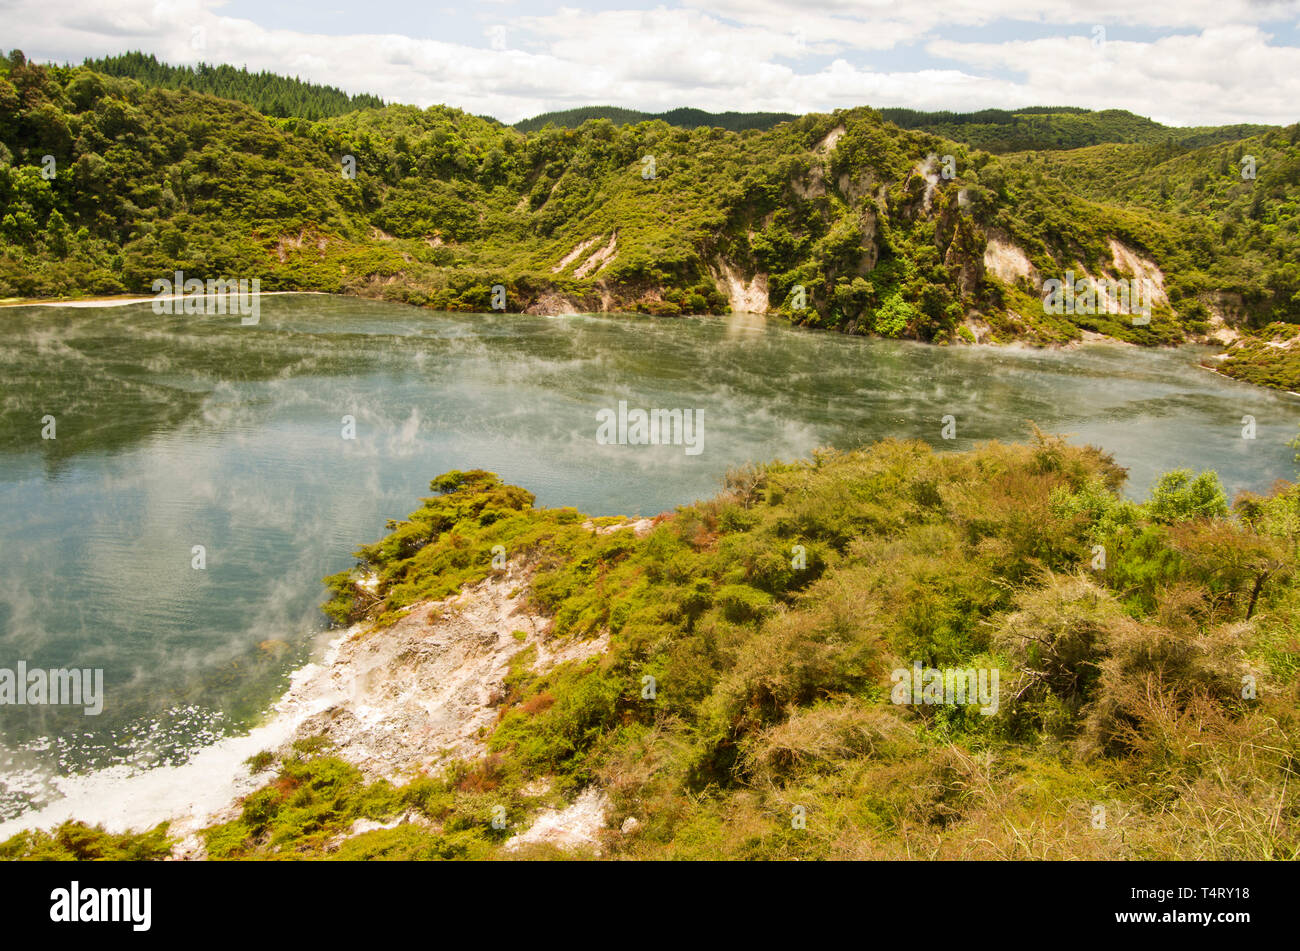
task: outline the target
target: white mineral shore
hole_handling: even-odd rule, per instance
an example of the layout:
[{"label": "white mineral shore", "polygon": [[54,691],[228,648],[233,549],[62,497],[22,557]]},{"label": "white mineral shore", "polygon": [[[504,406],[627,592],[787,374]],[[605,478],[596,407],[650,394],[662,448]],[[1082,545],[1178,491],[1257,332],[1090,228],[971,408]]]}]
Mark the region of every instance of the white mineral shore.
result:
[{"label": "white mineral shore", "polygon": [[[609,633],[587,640],[550,638],[551,620],[528,609],[530,565],[514,563],[442,601],[416,603],[392,624],[379,630],[366,621],[348,628],[330,642],[321,660],[295,672],[288,690],[276,704],[266,722],[245,735],[225,738],[197,752],[183,765],[136,771],[114,768],[58,782],[62,799],[0,825],[0,841],[25,828],[48,828],[70,818],[104,826],[108,831],[142,830],[170,820],[170,834],[178,839],[174,859],[204,858],[200,829],[238,816],[241,798],[267,782],[269,773],[253,774],[244,761],[262,751],[288,753],[296,740],[323,736],[329,752],[357,766],[370,779],[384,778],[401,783],[419,775],[436,773],[448,760],[481,757],[504,691],[503,684],[512,657],[531,646],[535,648],[534,670],[601,654],[609,645]],[[542,841],[562,847],[594,846],[605,823],[607,801],[602,791],[591,788],[563,810],[542,810],[532,827],[517,835],[509,848]],[[337,839],[422,818],[407,815],[385,823],[363,823]],[[598,529],[602,532],[631,530],[643,535],[652,525],[643,519]]]}]

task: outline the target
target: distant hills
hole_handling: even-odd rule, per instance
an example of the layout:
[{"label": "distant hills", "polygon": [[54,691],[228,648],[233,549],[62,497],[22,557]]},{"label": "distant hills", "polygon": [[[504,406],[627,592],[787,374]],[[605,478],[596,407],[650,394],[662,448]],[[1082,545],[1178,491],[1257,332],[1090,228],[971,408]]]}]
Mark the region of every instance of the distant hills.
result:
[{"label": "distant hills", "polygon": [[[927,132],[995,153],[1071,149],[1102,144],[1172,144],[1193,148],[1237,140],[1267,131],[1268,126],[1253,124],[1200,127],[1172,127],[1118,108],[1098,111],[1068,106],[1031,106],[1014,110],[988,109],[973,112],[921,111],[904,108],[878,109],[882,118],[904,129]],[[192,90],[247,103],[266,115],[282,118],[321,119],[335,117],[360,109],[383,107],[382,98],[368,94],[351,95],[336,88],[262,71],[256,73],[229,65],[172,66],[161,62],[154,56],[139,51],[84,61],[85,66],[103,74],[134,79],[150,87]],[[598,105],[548,112],[514,123],[513,128],[528,134],[549,125],[574,130],[587,121],[605,119],[619,126],[658,120],[677,128],[721,128],[730,132],[764,131],[799,117],[789,112],[711,112],[689,106],[661,112],[652,112],[607,105]]]},{"label": "distant hills", "polygon": [[[1069,149],[1108,143],[1137,144],[1159,144],[1168,142],[1191,148],[1240,139],[1266,131],[1270,126],[1245,124],[1211,127],[1171,127],[1121,109],[1096,111],[1075,107],[1036,106],[1014,110],[989,109],[966,113],[946,111],[926,112],[903,108],[885,108],[877,110],[884,119],[904,129],[924,131],[995,153],[1035,150]],[[514,128],[526,133],[536,131],[549,124],[561,128],[576,128],[593,119],[606,119],[620,126],[656,120],[681,128],[718,127],[729,131],[764,130],[799,117],[785,112],[712,112],[686,107],[655,113],[610,106],[590,106],[541,114],[514,124]]]},{"label": "distant hills", "polygon": [[577,128],[587,121],[595,119],[607,119],[617,125],[631,125],[647,121],[659,120],[673,126],[684,128],[719,127],[729,131],[766,130],[780,123],[799,118],[795,114],[779,112],[735,112],[713,113],[694,108],[684,107],[660,113],[653,113],[611,106],[589,106],[546,113],[515,123],[513,128],[526,133],[539,130],[550,124],[562,128]]},{"label": "distant hills", "polygon": [[1038,106],[1011,111],[995,109],[966,113],[944,111],[924,112],[902,108],[887,108],[879,110],[884,118],[902,128],[926,131],[996,153],[1035,150],[1071,149],[1107,143],[1144,144],[1170,143],[1193,148],[1241,139],[1267,131],[1271,126],[1246,124],[1211,127],[1170,127],[1124,110],[1112,109],[1097,111],[1073,107]]}]

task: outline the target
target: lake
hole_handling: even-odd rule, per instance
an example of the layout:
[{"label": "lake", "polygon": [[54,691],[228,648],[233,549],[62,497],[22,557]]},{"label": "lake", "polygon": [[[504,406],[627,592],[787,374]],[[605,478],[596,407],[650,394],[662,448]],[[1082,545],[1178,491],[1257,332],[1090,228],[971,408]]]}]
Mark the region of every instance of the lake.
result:
[{"label": "lake", "polygon": [[[1297,471],[1288,442],[1300,427],[1300,400],[1223,378],[1196,366],[1205,349],[1146,350],[1106,344],[1054,350],[939,347],[799,330],[755,316],[676,318],[435,313],[400,305],[316,295],[265,296],[257,326],[226,316],[158,316],[147,303],[112,307],[26,306],[0,310],[0,668],[103,668],[104,712],[91,718],[69,707],[0,706],[0,819],[11,819],[57,796],[61,778],[111,768],[116,775],[184,761],[196,751],[255,722],[322,642],[321,577],[350,566],[351,552],[417,506],[432,477],[449,469],[487,468],[535,493],[540,506],[574,506],[590,514],[652,515],[715,492],[726,469],[747,461],[804,456],[817,446],[853,447],[885,437],[921,438],[948,450],[990,439],[1024,440],[1032,420],[1044,429],[1105,448],[1130,470],[1129,494],[1143,497],[1159,472],[1180,467],[1217,470],[1229,490],[1262,490]],[[631,408],[692,410],[699,424],[698,454],[675,445],[601,444],[596,415],[622,402]],[[1254,417],[1256,439],[1242,438],[1244,416]],[[956,438],[941,439],[945,416],[951,416]]]}]

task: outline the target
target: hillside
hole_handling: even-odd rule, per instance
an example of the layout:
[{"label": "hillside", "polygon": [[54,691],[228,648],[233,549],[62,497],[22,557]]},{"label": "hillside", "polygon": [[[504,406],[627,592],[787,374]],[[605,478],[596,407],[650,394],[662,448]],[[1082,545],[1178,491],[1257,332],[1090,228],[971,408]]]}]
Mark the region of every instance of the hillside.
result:
[{"label": "hillside", "polygon": [[[433,858],[554,857],[559,847],[621,859],[1290,859],[1300,850],[1300,811],[1285,790],[1300,756],[1297,546],[1300,494],[1293,485],[1268,498],[1244,496],[1230,509],[1214,474],[1168,473],[1142,505],[1116,494],[1124,475],[1105,454],[1038,434],[1032,444],[937,454],[921,443],[891,442],[733,473],[723,494],[639,525],[532,506],[532,495],[485,472],[451,472],[432,481],[433,496],[382,540],[359,550],[357,569],[332,577],[331,616],[353,626],[345,649],[363,653],[368,682],[381,658],[399,689],[364,694],[368,719],[380,723],[421,665],[462,650],[484,678],[456,696],[457,734],[443,718],[393,752],[423,764],[389,781],[391,736],[335,709],[284,747],[251,760],[266,784],[192,839],[184,854],[224,858]],[[50,833],[22,833],[0,846],[4,858],[167,857],[173,847],[167,827],[115,836],[70,823]],[[982,692],[955,703],[901,685],[915,668],[972,671]],[[493,566],[494,545],[508,553],[507,567]]]},{"label": "hillside", "polygon": [[[1205,146],[1120,144],[999,156],[921,130],[902,130],[868,107],[805,116],[764,129],[682,128],[657,119],[622,126],[603,118],[527,133],[444,106],[367,108],[317,120],[266,115],[241,102],[104,75],[87,67],[34,67],[15,52],[0,65],[0,297],[148,293],[154,280],[179,270],[204,277],[258,277],[264,290],[299,289],[360,294],[444,309],[486,311],[495,284],[504,288],[507,311],[637,311],[665,315],[751,310],[779,314],[804,325],[927,341],[1069,343],[1091,331],[1142,344],[1172,343],[1300,320],[1300,238],[1295,227],[1300,198],[1300,127],[1273,129],[1236,142]],[[1150,280],[1156,289],[1149,324],[1108,312],[1048,313],[1042,302],[1043,282],[1069,273]],[[1255,155],[1258,178],[1242,179],[1236,158]],[[55,177],[42,174],[48,154]]]},{"label": "hillside", "polygon": [[900,108],[887,108],[880,110],[885,119],[905,129],[919,129],[995,153],[1041,150],[1066,150],[1107,143],[1171,144],[1192,148],[1232,141],[1268,131],[1268,126],[1247,124],[1213,127],[1170,127],[1123,110],[1090,110],[1073,107],[1027,107],[1013,111],[992,109],[969,113],[925,112]]},{"label": "hillside", "polygon": [[246,68],[200,63],[195,66],[173,66],[159,62],[152,54],[130,52],[123,55],[84,60],[83,66],[110,76],[136,79],[146,85],[172,89],[189,89],[249,104],[259,111],[269,116],[315,119],[339,115],[361,108],[383,107],[380,97],[367,94],[349,95],[334,87],[314,84],[264,71],[251,74]]}]

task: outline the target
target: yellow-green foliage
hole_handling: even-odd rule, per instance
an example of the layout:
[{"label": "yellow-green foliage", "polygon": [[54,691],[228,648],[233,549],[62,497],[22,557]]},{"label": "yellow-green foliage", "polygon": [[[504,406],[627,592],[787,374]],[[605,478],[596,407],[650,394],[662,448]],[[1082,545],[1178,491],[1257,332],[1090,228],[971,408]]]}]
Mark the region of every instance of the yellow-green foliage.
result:
[{"label": "yellow-green foliage", "polygon": [[[270,76],[228,72],[202,80],[137,57],[78,67],[38,66],[13,50],[0,68],[0,297],[145,292],[159,276],[258,277],[263,288],[355,293],[446,310],[485,311],[500,283],[510,312],[549,306],[559,294],[576,307],[668,314],[727,312],[730,303],[718,277],[721,258],[746,275],[766,275],[772,309],[808,326],[948,343],[972,313],[987,319],[995,339],[1060,344],[1090,329],[1142,344],[1174,343],[1207,331],[1210,310],[1229,294],[1250,323],[1300,320],[1300,271],[1295,266],[1300,127],[1198,129],[1161,142],[994,155],[980,149],[983,124],[910,116],[902,129],[865,107],[725,129],[675,118],[616,122],[594,117],[575,128],[540,127],[526,133],[446,106],[343,109],[373,101]],[[1140,326],[1119,315],[1045,315],[1038,286],[1008,287],[984,272],[985,243],[994,234],[1011,238],[1045,280],[1071,269],[1120,277],[1110,243],[1118,238],[1162,267],[1169,298]],[[1113,137],[1146,141],[1155,125],[1132,115],[1063,113],[1020,116],[1060,145]],[[1256,348],[1229,365],[1275,384],[1295,368],[1272,366],[1276,353]],[[951,157],[951,173],[931,182],[925,167],[929,155]],[[1259,159],[1259,180],[1243,181],[1236,164],[1245,152]],[[47,182],[39,165],[52,154],[62,174]],[[220,89],[230,99],[165,87],[179,85]],[[597,269],[592,255],[606,247],[612,253]]]},{"label": "yellow-green foliage", "polygon": [[[464,583],[485,577],[493,568],[493,548],[501,544],[512,557],[526,556],[544,542],[554,554],[589,539],[592,533],[581,528],[582,517],[573,509],[533,511],[533,495],[518,487],[503,485],[494,474],[475,470],[447,473],[432,482],[430,487],[443,495],[425,500],[423,507],[400,522],[389,520],[390,535],[381,541],[357,550],[358,567],[324,579],[335,595],[324,607],[326,614],[339,623],[357,619],[366,614],[378,615],[380,605],[387,613],[421,600],[444,597],[456,592]],[[358,584],[369,570],[377,575],[377,585],[369,589]]]},{"label": "yellow-green foliage", "polygon": [[[361,554],[380,580],[373,598],[339,584],[337,613],[377,617],[376,637],[394,606],[447,593],[448,585],[488,573],[493,544],[529,552],[534,606],[554,618],[550,636],[611,634],[606,653],[536,673],[532,644],[511,665],[486,756],[401,787],[364,783],[358,771],[324,754],[281,762],[276,779],[244,801],[242,817],[205,833],[216,857],[554,857],[554,851],[502,852],[504,840],[594,783],[610,796],[605,856],[651,858],[1295,858],[1300,847],[1300,812],[1294,795],[1298,740],[1300,488],[1241,498],[1230,511],[1214,474],[1170,473],[1145,504],[1120,498],[1121,472],[1105,454],[1039,434],[1030,445],[987,444],[965,453],[936,453],[920,442],[887,441],[858,452],[819,451],[808,461],[752,467],[729,476],[724,493],[660,519],[644,538],[623,530],[601,535],[570,510],[532,510],[531,497],[485,473],[452,473],[433,481],[443,493]],[[970,706],[897,705],[890,672],[916,662],[928,667],[997,668],[1001,702],[990,716]],[[390,823],[405,823],[347,838],[357,819]],[[507,829],[492,827],[495,807],[507,808]]]},{"label": "yellow-green foliage", "polygon": [[[417,859],[484,858],[509,835],[493,826],[494,808],[504,805],[508,821],[518,822],[526,808],[544,800],[518,792],[518,771],[512,772],[498,760],[451,764],[440,778],[420,778],[397,788],[385,781],[366,782],[358,769],[332,756],[290,757],[279,764],[275,780],[244,799],[240,817],[203,831],[208,856],[218,859],[368,858]],[[353,834],[355,823],[361,821],[392,826]]]},{"label": "yellow-green foliage", "polygon": [[1300,390],[1300,329],[1294,324],[1274,322],[1261,329],[1258,333],[1242,337],[1228,348],[1225,359],[1212,367],[1225,374],[1257,385],[1268,386],[1293,392]]},{"label": "yellow-green foliage", "polygon": [[162,823],[146,832],[108,833],[100,826],[91,827],[81,822],[68,821],[48,832],[37,830],[21,832],[0,844],[0,860],[77,861],[140,861],[161,860],[169,856],[174,841],[168,837],[168,823]]},{"label": "yellow-green foliage", "polygon": [[[478,552],[511,537],[536,539],[533,599],[555,618],[555,634],[613,634],[607,654],[537,676],[530,655],[512,667],[502,718],[490,741],[495,770],[521,777],[550,775],[563,796],[596,781],[613,796],[612,827],[635,815],[641,828],[609,839],[613,853],[641,857],[1289,857],[1297,849],[1297,811],[1285,794],[1295,763],[1297,589],[1293,584],[1300,492],[1245,498],[1231,515],[1214,474],[1169,473],[1141,506],[1116,495],[1123,475],[1106,456],[1039,435],[1031,446],[987,445],[968,453],[937,455],[921,443],[883,442],[862,453],[820,452],[807,462],[756,467],[732,475],[722,496],[680,510],[646,536],[556,532],[552,513],[527,510],[479,529],[476,518],[503,489],[486,475],[443,480],[461,520],[444,531],[473,533]],[[1002,671],[1002,707],[987,717],[970,708],[892,705],[888,671],[915,661],[934,667],[996,666]],[[368,548],[382,577],[408,563],[391,545]],[[1092,828],[1093,806],[1108,808],[1107,830]],[[1257,699],[1242,699],[1242,677],[1256,676]],[[390,590],[409,600],[421,592],[404,581]],[[807,828],[790,827],[795,806],[805,809]],[[1106,566],[1093,570],[1096,544],[1107,550]],[[647,675],[657,684],[653,700],[642,695]],[[436,580],[423,583],[433,597],[446,589]]]}]

